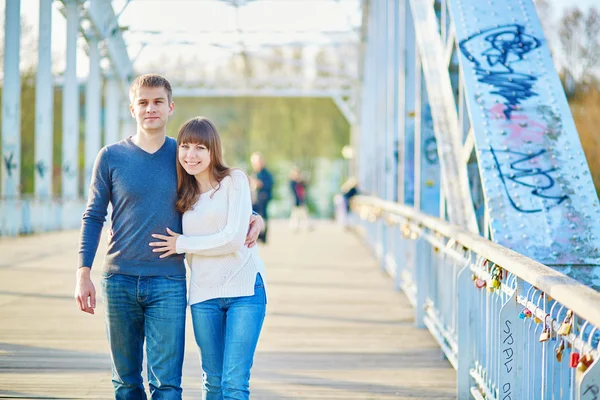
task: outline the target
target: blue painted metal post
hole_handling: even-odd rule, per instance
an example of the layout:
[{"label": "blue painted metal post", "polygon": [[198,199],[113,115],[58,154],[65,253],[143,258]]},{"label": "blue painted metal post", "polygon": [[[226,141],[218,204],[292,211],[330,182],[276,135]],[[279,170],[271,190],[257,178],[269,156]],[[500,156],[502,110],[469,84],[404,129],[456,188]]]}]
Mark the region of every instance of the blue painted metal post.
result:
[{"label": "blue painted metal post", "polygon": [[[387,124],[386,129],[385,159],[386,161],[386,200],[391,201],[397,201],[397,173],[398,167],[396,146],[398,141],[397,108],[398,87],[397,82],[399,74],[398,65],[399,54],[398,37],[398,5],[396,0],[387,0],[387,26],[386,37],[388,45],[388,52],[386,74],[387,78],[386,115]],[[390,226],[386,228],[386,235],[385,240],[386,252],[385,263],[388,270],[393,272],[396,282],[400,274],[400,265],[396,256],[396,247],[399,234],[399,230],[397,226]]]},{"label": "blue painted metal post", "polygon": [[[65,79],[63,90],[63,127],[62,146],[63,150],[62,173],[62,196],[64,200],[73,200],[79,196],[78,183],[79,159],[78,155],[79,151],[79,91],[77,79],[76,63],[77,41],[79,25],[79,12],[78,5],[76,0],[67,0],[66,4],[67,26],[67,37],[66,66],[64,75]],[[69,210],[63,210],[68,214]]]},{"label": "blue painted metal post", "polygon": [[36,106],[35,135],[35,196],[42,201],[49,201],[52,194],[53,160],[53,115],[54,109],[51,50],[52,24],[52,0],[40,0],[38,54],[38,62],[36,80]]},{"label": "blue painted metal post", "polygon": [[373,136],[375,127],[373,123],[374,97],[374,90],[375,84],[373,70],[374,65],[373,61],[375,46],[374,40],[375,26],[374,2],[368,2],[367,31],[365,43],[364,75],[363,80],[361,102],[361,136],[360,140],[361,144],[360,149],[359,167],[361,172],[359,183],[363,191],[372,193],[372,188],[373,182],[371,178],[371,169],[373,166],[371,159],[373,140],[369,139]]},{"label": "blue painted metal post", "polygon": [[400,203],[404,203],[405,161],[406,163],[405,146],[405,138],[406,104],[405,91],[407,56],[406,51],[407,45],[408,31],[406,25],[407,22],[408,0],[398,0],[396,4],[396,27],[397,59],[396,78],[397,76],[395,95],[395,128],[397,132],[397,143],[395,147],[395,154],[397,165],[396,200]]},{"label": "blue painted metal post", "polygon": [[[389,125],[388,106],[389,79],[388,72],[388,64],[390,49],[390,44],[388,40],[388,0],[378,0],[379,5],[378,16],[379,21],[378,38],[379,57],[378,66],[378,73],[379,85],[377,118],[379,123],[378,133],[377,135],[376,160],[378,167],[377,176],[379,189],[378,190],[378,196],[383,199],[386,199],[388,190],[386,146],[388,141],[388,129]],[[379,225],[378,234],[378,246],[380,250],[380,264],[382,269],[386,269],[386,262],[388,249],[387,242],[388,228],[381,218],[375,223]]]},{"label": "blue painted metal post", "polygon": [[5,207],[1,230],[8,235],[17,235],[20,223],[20,214],[17,209],[20,193],[21,144],[20,137],[20,111],[21,95],[20,70],[19,66],[20,60],[20,0],[6,0],[5,5],[4,66],[4,72],[2,100],[2,182],[0,197],[5,198]]},{"label": "blue painted metal post", "polygon": [[470,374],[470,370],[473,366],[474,354],[474,347],[475,343],[470,339],[477,334],[470,331],[476,326],[473,323],[473,313],[472,304],[474,303],[472,287],[472,273],[468,265],[459,271],[457,279],[457,297],[458,321],[457,334],[458,356],[457,379],[457,399],[471,399],[470,391],[472,380]]},{"label": "blue painted metal post", "polygon": [[407,0],[405,12],[406,20],[405,28],[406,46],[406,60],[414,61],[405,64],[406,68],[405,79],[405,118],[404,129],[405,133],[404,170],[404,183],[402,201],[409,206],[414,204],[414,138],[415,114],[415,83],[416,77],[414,60],[417,56],[414,26],[412,14],[410,9],[410,5]]},{"label": "blue painted metal post", "polygon": [[386,199],[390,201],[397,201],[397,183],[398,159],[397,155],[398,131],[398,79],[400,74],[399,65],[399,53],[400,49],[399,42],[399,15],[398,11],[399,5],[397,0],[387,0],[387,27],[387,41],[389,44],[387,68],[387,122],[386,161],[386,174],[387,178],[386,189]]},{"label": "blue painted metal post", "polygon": [[[423,74],[419,56],[415,58],[415,70],[418,77],[416,81],[415,91],[417,98],[415,112],[415,206],[422,211],[429,215],[438,216],[440,204],[440,173],[436,142],[433,129],[433,123]],[[435,275],[431,246],[425,239],[419,239],[416,244],[415,255],[416,260],[415,271],[417,291],[415,313],[415,322],[418,327],[424,328],[425,304],[431,284],[431,277]]]},{"label": "blue painted metal post", "polygon": [[[392,200],[401,203],[403,202],[404,190],[404,168],[405,156],[404,151],[405,131],[404,127],[405,113],[404,84],[405,86],[405,46],[406,37],[405,26],[405,0],[392,1],[394,5],[393,10],[394,21],[393,34],[395,46],[394,57],[394,80],[392,85],[394,89],[392,102],[393,114],[393,140],[391,152],[393,158],[394,178],[394,191]],[[398,291],[401,287],[401,283],[402,272],[405,266],[404,241],[401,237],[400,230],[396,227],[391,242],[393,247],[394,257],[397,272],[394,278],[395,287]]]},{"label": "blue painted metal post", "polygon": [[[85,105],[85,113],[86,117],[85,126],[85,147],[84,162],[85,168],[84,191],[86,193],[91,181],[91,176],[94,163],[97,154],[100,149],[101,139],[101,121],[100,117],[102,96],[101,89],[101,79],[100,56],[98,45],[98,40],[94,37],[88,38],[89,74],[86,88]],[[95,1],[92,1],[90,8],[94,5]]]},{"label": "blue painted metal post", "polygon": [[136,134],[137,126],[135,120],[132,116],[129,107],[129,98],[121,100],[120,107],[121,122],[120,129],[120,139],[124,139],[128,137]]},{"label": "blue painted metal post", "polygon": [[122,101],[119,83],[114,76],[109,76],[105,82],[104,103],[105,110],[104,127],[104,144],[107,145],[118,142],[120,138],[120,112]]}]

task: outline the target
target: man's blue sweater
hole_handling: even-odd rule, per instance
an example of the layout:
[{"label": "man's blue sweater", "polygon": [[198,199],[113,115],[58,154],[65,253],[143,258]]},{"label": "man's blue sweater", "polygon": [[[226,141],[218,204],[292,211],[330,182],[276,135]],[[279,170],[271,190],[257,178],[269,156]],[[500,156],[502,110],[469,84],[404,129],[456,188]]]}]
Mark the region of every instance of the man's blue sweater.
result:
[{"label": "man's blue sweater", "polygon": [[184,255],[173,255],[160,260],[160,253],[153,253],[149,243],[157,240],[150,236],[154,233],[166,233],[167,226],[175,232],[181,232],[181,215],[175,208],[177,197],[176,189],[177,185],[176,166],[177,144],[173,138],[167,137],[162,147],[153,154],[148,153],[133,143],[129,138],[103,148],[99,153],[95,162],[89,193],[88,204],[82,219],[79,266],[91,267],[97,250],[103,225],[106,220],[108,204],[112,205],[110,240],[102,272],[144,276],[185,275]]}]

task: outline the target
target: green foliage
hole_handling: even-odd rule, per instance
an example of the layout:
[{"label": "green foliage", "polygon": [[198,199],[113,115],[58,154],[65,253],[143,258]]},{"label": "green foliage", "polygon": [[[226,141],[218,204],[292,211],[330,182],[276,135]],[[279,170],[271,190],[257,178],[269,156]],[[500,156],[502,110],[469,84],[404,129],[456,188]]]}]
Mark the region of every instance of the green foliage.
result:
[{"label": "green foliage", "polygon": [[332,158],[339,158],[341,148],[349,142],[349,126],[333,102],[329,99],[301,98],[177,98],[175,112],[169,123],[168,134],[176,138],[178,129],[186,120],[199,115],[206,116],[215,122],[223,140],[225,157],[230,166],[247,167],[250,154],[255,151],[261,151],[270,164],[286,160],[300,165],[305,168],[310,168],[311,161],[317,157]]}]

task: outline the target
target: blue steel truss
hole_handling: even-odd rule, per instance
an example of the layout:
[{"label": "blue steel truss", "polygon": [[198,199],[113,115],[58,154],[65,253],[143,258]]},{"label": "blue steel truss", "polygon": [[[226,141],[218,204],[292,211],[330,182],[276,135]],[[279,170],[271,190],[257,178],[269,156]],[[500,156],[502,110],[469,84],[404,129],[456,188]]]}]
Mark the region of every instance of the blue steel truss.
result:
[{"label": "blue steel truss", "polygon": [[364,78],[361,95],[358,173],[363,188],[379,197],[403,202],[485,236],[500,244],[566,273],[587,284],[600,288],[599,258],[600,226],[598,199],[567,101],[532,1],[518,0],[496,1],[462,0],[433,1],[429,0],[372,0],[364,4],[368,13],[367,44],[364,56]]}]

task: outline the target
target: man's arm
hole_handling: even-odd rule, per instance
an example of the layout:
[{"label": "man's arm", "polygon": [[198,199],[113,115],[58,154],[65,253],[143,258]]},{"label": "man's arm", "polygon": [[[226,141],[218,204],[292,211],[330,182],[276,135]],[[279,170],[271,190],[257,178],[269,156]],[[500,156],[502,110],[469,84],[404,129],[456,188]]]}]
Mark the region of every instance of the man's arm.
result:
[{"label": "man's arm", "polygon": [[94,314],[94,309],[96,305],[96,294],[94,286],[90,276],[91,269],[100,238],[103,225],[106,219],[107,209],[110,198],[110,180],[108,170],[107,149],[105,148],[99,152],[95,162],[89,191],[87,207],[82,217],[82,221],[80,237],[79,260],[79,267],[76,274],[76,286],[74,296],[79,309],[90,314]]},{"label": "man's arm", "polygon": [[90,276],[91,271],[91,267],[81,267],[77,269],[76,278],[76,282],[75,297],[78,307],[81,311],[93,314],[95,313],[96,301],[96,295],[95,288]]},{"label": "man's arm", "polygon": [[265,226],[263,218],[257,213],[253,211],[250,217],[250,221],[247,234],[246,239],[244,244],[249,248],[251,248],[256,245],[259,234],[263,231]]}]

